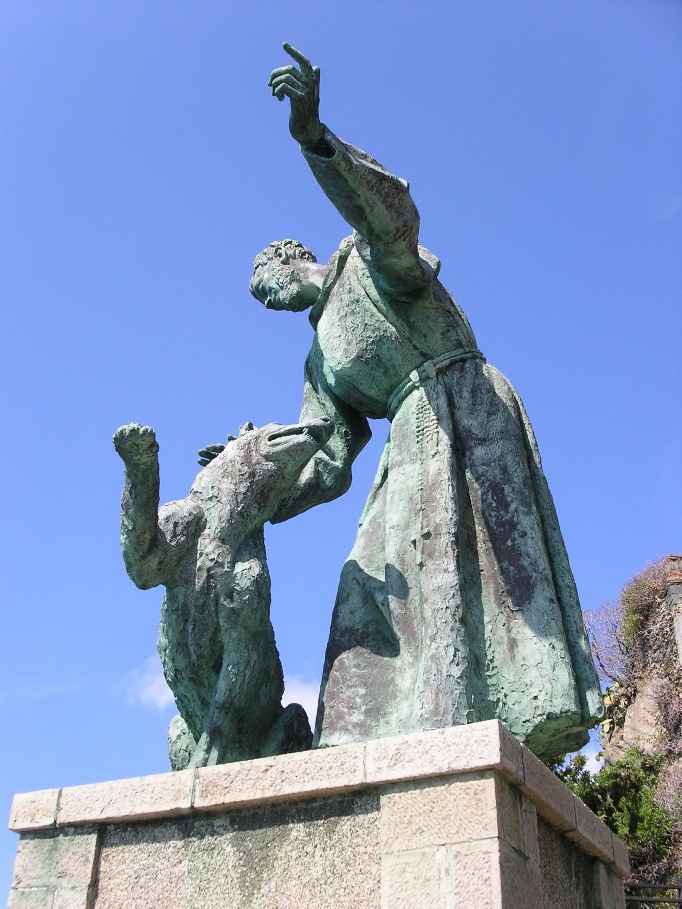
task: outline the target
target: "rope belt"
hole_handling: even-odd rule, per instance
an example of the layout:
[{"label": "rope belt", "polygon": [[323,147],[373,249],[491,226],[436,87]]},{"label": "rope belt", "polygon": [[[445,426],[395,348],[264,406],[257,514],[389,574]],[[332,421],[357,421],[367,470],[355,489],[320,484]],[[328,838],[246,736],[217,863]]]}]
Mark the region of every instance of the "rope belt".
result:
[{"label": "rope belt", "polygon": [[479,359],[485,362],[485,357],[478,348],[473,347],[447,352],[424,363],[419,367],[411,372],[399,385],[388,400],[387,418],[392,421],[404,400],[415,390],[444,370],[454,363],[471,359]]}]

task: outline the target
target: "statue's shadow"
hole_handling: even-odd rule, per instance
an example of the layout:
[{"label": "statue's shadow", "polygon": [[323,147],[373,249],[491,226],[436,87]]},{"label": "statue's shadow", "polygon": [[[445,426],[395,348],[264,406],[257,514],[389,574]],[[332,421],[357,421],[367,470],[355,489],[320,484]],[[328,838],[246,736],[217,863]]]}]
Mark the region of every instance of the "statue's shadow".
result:
[{"label": "statue's shadow", "polygon": [[354,560],[347,560],[341,574],[333,621],[336,633],[330,640],[326,658],[327,665],[331,665],[339,655],[348,650],[362,648],[382,657],[394,658],[400,655],[400,641],[394,629],[390,611],[390,599],[406,600],[409,593],[409,585],[403,574],[392,564],[386,564],[383,579],[370,575]]}]

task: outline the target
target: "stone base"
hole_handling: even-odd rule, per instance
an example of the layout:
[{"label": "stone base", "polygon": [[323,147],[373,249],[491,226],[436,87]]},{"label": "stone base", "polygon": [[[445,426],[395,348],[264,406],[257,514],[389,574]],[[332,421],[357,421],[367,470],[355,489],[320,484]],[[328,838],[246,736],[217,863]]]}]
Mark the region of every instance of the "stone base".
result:
[{"label": "stone base", "polygon": [[15,796],[9,827],[21,834],[9,906],[15,909],[215,909],[222,907],[258,909],[517,909],[620,909],[625,906],[622,881],[630,873],[625,845],[497,721],[223,766]]}]

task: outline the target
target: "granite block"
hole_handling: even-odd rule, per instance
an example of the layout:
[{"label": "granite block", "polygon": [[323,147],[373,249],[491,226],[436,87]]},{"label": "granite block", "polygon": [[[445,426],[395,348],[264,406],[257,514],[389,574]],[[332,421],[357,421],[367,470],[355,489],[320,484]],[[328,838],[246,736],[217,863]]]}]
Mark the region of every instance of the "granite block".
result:
[{"label": "granite block", "polygon": [[152,818],[163,816],[171,816],[188,812],[191,806],[194,775],[194,770],[163,774],[62,789],[57,818],[57,826],[68,826],[116,821],[121,819]]},{"label": "granite block", "polygon": [[367,742],[365,761],[367,783],[372,784],[445,775],[460,772],[473,772],[489,769],[496,769],[513,782],[523,782],[523,762],[520,744],[496,719],[466,726],[458,726]]},{"label": "granite block", "polygon": [[358,744],[283,755],[276,757],[204,768],[197,770],[193,806],[199,810],[215,810],[219,808],[263,804],[293,797],[313,797],[348,791],[362,787],[364,782],[364,744]]},{"label": "granite block", "polygon": [[17,832],[21,832],[38,829],[42,829],[55,825],[57,814],[60,790],[55,788],[26,793],[21,793],[14,796],[10,813],[9,828]]}]

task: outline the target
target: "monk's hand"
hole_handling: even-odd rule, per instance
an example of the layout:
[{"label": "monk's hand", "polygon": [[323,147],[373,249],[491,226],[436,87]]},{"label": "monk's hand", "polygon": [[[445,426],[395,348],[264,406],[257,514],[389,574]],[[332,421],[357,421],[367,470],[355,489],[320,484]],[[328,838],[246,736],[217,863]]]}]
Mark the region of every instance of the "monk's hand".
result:
[{"label": "monk's hand", "polygon": [[290,100],[290,108],[289,129],[292,136],[303,148],[314,151],[324,140],[324,128],[319,118],[319,96],[320,68],[312,66],[309,60],[300,52],[286,42],[282,45],[286,53],[297,63],[299,68],[293,65],[277,68],[272,72],[269,82],[273,95],[281,101],[287,96]]}]

